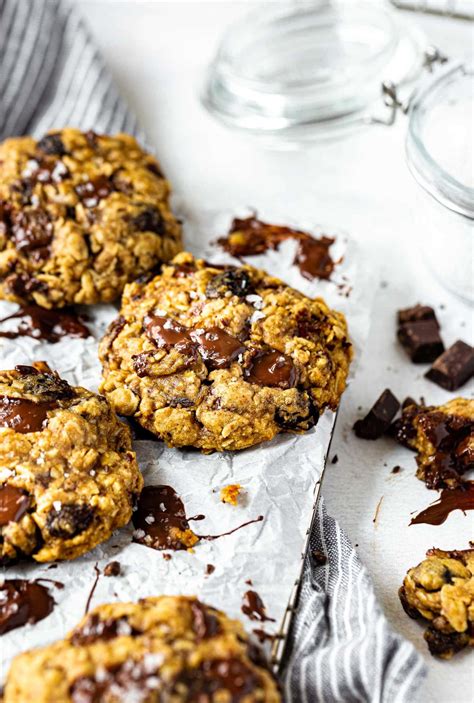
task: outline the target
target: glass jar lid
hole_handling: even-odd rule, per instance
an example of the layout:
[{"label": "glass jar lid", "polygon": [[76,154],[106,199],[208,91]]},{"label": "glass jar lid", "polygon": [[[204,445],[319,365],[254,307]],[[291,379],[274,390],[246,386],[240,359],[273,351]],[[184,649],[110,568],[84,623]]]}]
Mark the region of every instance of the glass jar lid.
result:
[{"label": "glass jar lid", "polygon": [[446,66],[417,90],[410,100],[409,121],[406,144],[407,159],[411,172],[422,187],[431,195],[448,208],[474,220],[474,65],[457,62]]},{"label": "glass jar lid", "polygon": [[417,33],[407,29],[385,3],[363,2],[352,3],[342,0],[313,0],[295,3],[265,3],[228,30],[208,71],[202,98],[204,104],[211,113],[228,125],[248,133],[285,141],[305,141],[352,128],[355,124],[368,121],[368,108],[380,99],[381,85],[384,80],[390,80],[398,85],[417,76],[421,68],[424,42]]}]

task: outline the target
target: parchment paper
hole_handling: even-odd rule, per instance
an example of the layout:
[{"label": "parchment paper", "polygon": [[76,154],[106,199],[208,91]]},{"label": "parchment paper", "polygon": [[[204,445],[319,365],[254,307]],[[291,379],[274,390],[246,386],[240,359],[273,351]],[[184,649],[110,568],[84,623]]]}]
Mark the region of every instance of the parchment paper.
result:
[{"label": "parchment paper", "polygon": [[[315,428],[304,435],[280,435],[270,442],[241,452],[207,455],[191,450],[168,449],[159,441],[136,441],[135,447],[146,484],[167,484],[172,486],[183,500],[188,516],[205,513],[207,519],[190,525],[200,534],[222,533],[263,514],[263,520],[214,541],[200,541],[193,552],[171,552],[172,559],[164,560],[162,552],[131,542],[133,527],[129,526],[115,533],[110,540],[73,562],[63,562],[50,569],[48,564],[25,563],[4,569],[4,578],[53,578],[65,584],[62,591],[48,584],[57,604],[51,615],[38,623],[13,630],[2,637],[2,679],[6,674],[11,658],[25,649],[49,643],[64,636],[84,614],[86,603],[96,576],[95,564],[101,572],[108,562],[118,559],[123,569],[119,577],[100,577],[90,607],[116,600],[127,601],[158,594],[192,594],[240,619],[249,632],[263,626],[250,620],[241,611],[243,594],[251,587],[259,593],[274,621],[263,624],[267,633],[278,632],[292,588],[300,573],[303,546],[311,520],[315,489],[321,477],[335,419],[333,413],[326,411]],[[277,213],[258,212],[262,220],[300,227],[317,235],[324,233],[337,239],[330,251],[334,259],[344,257],[333,273],[333,281],[307,281],[292,264],[296,247],[293,241],[284,241],[279,250],[246,259],[249,263],[265,269],[310,296],[323,296],[330,305],[346,313],[356,354],[367,332],[368,312],[366,300],[367,278],[358,277],[355,241],[343,233],[302,221],[296,222]],[[45,360],[71,383],[96,390],[100,380],[100,365],[97,358],[97,344],[107,325],[117,314],[116,306],[108,305],[87,309],[94,339],[65,339],[56,344],[48,344],[28,338],[0,339],[1,367],[5,369],[36,360]],[[181,205],[181,213],[185,222],[185,247],[215,263],[238,263],[211,243],[226,233],[233,215],[244,216],[251,214],[240,208],[231,212],[184,212]],[[222,504],[219,497],[220,488],[230,483],[240,483],[246,491],[238,507]],[[0,301],[1,318],[14,311],[17,307]],[[212,575],[206,575],[206,564],[216,566]]]}]

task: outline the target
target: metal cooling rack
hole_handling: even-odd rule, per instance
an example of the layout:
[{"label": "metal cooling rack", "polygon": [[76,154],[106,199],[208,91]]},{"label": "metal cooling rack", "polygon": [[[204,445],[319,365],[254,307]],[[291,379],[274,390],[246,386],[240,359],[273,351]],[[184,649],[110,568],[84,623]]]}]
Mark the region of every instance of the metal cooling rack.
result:
[{"label": "metal cooling rack", "polygon": [[450,17],[469,20],[474,20],[474,0],[391,0],[392,4],[399,9]]}]

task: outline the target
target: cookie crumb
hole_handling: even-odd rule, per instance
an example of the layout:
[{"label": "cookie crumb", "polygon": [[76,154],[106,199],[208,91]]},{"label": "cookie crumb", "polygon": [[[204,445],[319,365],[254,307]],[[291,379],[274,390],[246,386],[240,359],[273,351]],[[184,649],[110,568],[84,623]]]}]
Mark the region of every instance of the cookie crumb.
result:
[{"label": "cookie crumb", "polygon": [[335,454],[332,459],[331,463],[333,464],[337,464],[339,459],[338,460],[338,456],[339,455]]},{"label": "cookie crumb", "polygon": [[315,549],[314,548],[311,552],[311,559],[314,565],[317,566],[321,566],[326,564],[327,562],[327,557],[322,551]]},{"label": "cookie crumb", "polygon": [[403,468],[397,465],[398,466],[394,466],[391,471],[392,474],[396,474],[400,472],[402,469]]},{"label": "cookie crumb", "polygon": [[223,487],[220,492],[220,498],[221,502],[226,503],[237,506],[239,496],[242,490],[242,486],[239,484],[230,484]]},{"label": "cookie crumb", "polygon": [[206,566],[206,570],[205,572],[207,576],[212,574],[215,570],[215,566],[212,564],[207,564]]}]

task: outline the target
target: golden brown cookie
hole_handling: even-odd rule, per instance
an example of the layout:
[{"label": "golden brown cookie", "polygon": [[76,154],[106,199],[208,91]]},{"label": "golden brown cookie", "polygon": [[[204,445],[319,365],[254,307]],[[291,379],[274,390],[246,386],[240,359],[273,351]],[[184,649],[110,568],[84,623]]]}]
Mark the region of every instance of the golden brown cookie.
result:
[{"label": "golden brown cookie", "polygon": [[169,187],[156,160],[141,149],[133,137],[123,134],[114,137],[71,129],[63,129],[48,134],[38,141],[30,137],[11,138],[0,144],[0,298],[20,302],[30,301],[45,307],[58,307],[73,303],[86,304],[112,301],[118,297],[127,282],[174,256],[181,248],[180,227],[169,207]]},{"label": "golden brown cookie", "polygon": [[51,645],[19,655],[13,662],[5,686],[4,703],[24,703],[28,700],[37,703],[125,703],[200,703],[278,703],[281,699],[275,682],[258,649],[250,643],[241,624],[192,597],[164,596],[144,599],[136,603],[117,603],[100,606],[86,616],[66,638]]},{"label": "golden brown cookie", "polygon": [[431,654],[450,660],[455,653],[468,646],[474,646],[474,549],[455,551],[445,551],[438,549],[430,549],[427,553],[427,558],[416,567],[409,570],[399,591],[400,599],[405,610],[409,616],[416,619],[421,618],[429,623],[424,635]]},{"label": "golden brown cookie", "polygon": [[41,562],[75,558],[109,538],[114,530],[126,524],[130,519],[135,498],[140,493],[143,483],[132,447],[130,429],[117,418],[106,399],[81,387],[72,387],[40,361],[32,366],[17,366],[14,371],[0,371],[0,561],[7,562],[26,556]]},{"label": "golden brown cookie", "polygon": [[313,427],[324,408],[336,409],[345,386],[352,352],[344,316],[329,309],[322,299],[311,299],[262,271],[249,267],[219,267],[194,258],[190,253],[181,253],[159,275],[147,282],[134,282],[125,288],[119,318],[112,323],[100,346],[103,375],[101,389],[119,414],[133,417],[144,427],[166,441],[169,446],[195,446],[205,451],[241,449],[272,438],[279,432],[301,432]]},{"label": "golden brown cookie", "polygon": [[474,468],[474,400],[458,397],[440,406],[428,406],[418,405],[414,402],[405,405],[400,419],[393,423],[391,433],[401,443],[417,452],[416,460],[418,466],[417,477],[426,483],[428,488],[454,488],[462,483],[462,474]]}]

